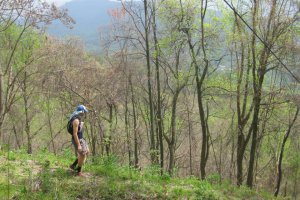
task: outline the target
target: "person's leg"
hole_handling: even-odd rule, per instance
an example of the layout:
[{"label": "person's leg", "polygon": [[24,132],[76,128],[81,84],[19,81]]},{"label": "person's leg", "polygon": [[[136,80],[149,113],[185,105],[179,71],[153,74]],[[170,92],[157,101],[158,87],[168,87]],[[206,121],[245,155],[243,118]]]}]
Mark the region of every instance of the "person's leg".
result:
[{"label": "person's leg", "polygon": [[82,150],[79,154],[78,152],[78,165],[77,169],[78,175],[81,175],[81,171],[82,167],[83,166],[87,156],[88,150],[89,152],[88,146],[85,140],[84,139],[80,139],[80,143],[82,148]]},{"label": "person's leg", "polygon": [[74,151],[76,158],[76,160],[70,165],[70,169],[75,170],[76,167],[78,163],[78,155],[77,148],[73,139],[72,137],[72,144],[74,147]]},{"label": "person's leg", "polygon": [[76,169],[78,173],[79,176],[81,173],[82,167],[84,163],[86,156],[82,154],[79,154],[78,157],[78,167]]},{"label": "person's leg", "polygon": [[78,158],[76,158],[76,159],[72,165],[70,165],[70,167],[73,171],[75,169],[78,163]]}]

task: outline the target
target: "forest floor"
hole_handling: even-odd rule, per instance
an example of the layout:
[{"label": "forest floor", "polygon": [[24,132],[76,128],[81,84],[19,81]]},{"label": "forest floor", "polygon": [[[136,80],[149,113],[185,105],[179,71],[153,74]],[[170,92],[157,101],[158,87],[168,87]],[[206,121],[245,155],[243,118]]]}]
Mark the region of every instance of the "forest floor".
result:
[{"label": "forest floor", "polygon": [[[122,199],[146,199],[195,199],[212,200],[216,199],[221,200],[236,200],[241,199],[245,200],[276,199],[270,194],[266,192],[257,192],[246,187],[237,187],[228,183],[219,184],[219,176],[211,176],[205,181],[200,181],[196,177],[180,178],[173,178],[166,174],[162,176],[160,176],[158,167],[150,167],[141,171],[118,165],[116,157],[100,157],[89,159],[84,168],[85,177],[81,177],[75,176],[74,172],[68,169],[73,157],[72,152],[66,151],[59,155],[55,155],[45,150],[32,155],[26,154],[26,151],[0,151],[0,200],[5,199],[28,199],[32,200],[37,199],[60,199],[64,200],[69,199],[85,200],[92,199],[109,199],[113,200]],[[288,198],[278,197],[279,200]]]}]

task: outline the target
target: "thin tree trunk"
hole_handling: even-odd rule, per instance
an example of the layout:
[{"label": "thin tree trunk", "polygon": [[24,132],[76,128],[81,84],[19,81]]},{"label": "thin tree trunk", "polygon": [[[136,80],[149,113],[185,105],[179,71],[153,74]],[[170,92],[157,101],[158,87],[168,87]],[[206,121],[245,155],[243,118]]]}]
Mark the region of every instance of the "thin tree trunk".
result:
[{"label": "thin tree trunk", "polygon": [[169,167],[168,171],[171,176],[173,175],[173,170],[175,163],[174,158],[175,160],[174,156],[175,158],[175,145],[171,143],[168,143],[169,151]]},{"label": "thin tree trunk", "polygon": [[299,112],[299,108],[298,106],[296,112],[292,121],[289,125],[288,129],[285,134],[281,146],[279,157],[278,159],[277,172],[276,186],[275,189],[274,196],[277,197],[279,193],[280,187],[282,176],[282,163],[284,150],[286,142],[290,134],[292,128],[294,124],[297,119]]},{"label": "thin tree trunk", "polygon": [[[241,109],[241,86],[243,78],[244,73],[244,58],[245,60],[244,51],[245,53],[244,43],[242,39],[241,41],[241,49],[240,64],[239,62],[238,55],[236,55],[237,61],[237,66],[240,66],[237,71],[238,75],[237,86],[237,97],[236,95],[237,102],[236,107],[237,105],[237,113],[238,121],[237,119],[238,124],[237,131],[238,129],[237,146],[237,155],[236,153],[237,159],[237,184],[238,186],[242,185],[243,181],[243,164],[244,150],[246,145],[243,130],[244,132],[244,123],[242,114]],[[240,35],[242,34],[240,24],[235,14],[235,20],[238,31]]]},{"label": "thin tree trunk", "polygon": [[[193,164],[192,160],[193,162],[192,155],[192,130],[193,128],[191,120],[190,113],[191,111],[189,109],[188,102],[186,105],[187,109],[187,113],[188,125],[189,143],[189,159],[190,175],[193,175]],[[187,97],[186,98],[187,100]]]},{"label": "thin tree trunk", "polygon": [[255,31],[256,33],[257,19],[257,13],[258,7],[257,2],[258,1],[254,0],[253,3],[252,25],[253,30],[251,43],[252,61],[252,66],[253,64],[252,71],[253,82],[254,96],[253,101],[254,107],[254,111],[253,118],[251,126],[253,130],[252,135],[252,141],[250,153],[250,157],[248,170],[247,185],[251,188],[253,184],[253,170],[256,147],[257,140],[256,142],[258,131],[258,119],[260,103],[260,94],[257,92],[261,92],[257,82],[256,71],[257,70],[256,63],[256,37],[254,33]]},{"label": "thin tree trunk", "polygon": [[4,83],[3,79],[2,64],[0,60],[0,140],[1,142],[2,130],[2,119],[4,107],[3,100],[4,99],[3,96],[4,95],[3,88],[3,81]]},{"label": "thin tree trunk", "polygon": [[56,153],[55,145],[54,143],[53,130],[51,120],[50,105],[50,98],[51,97],[47,96],[48,105],[47,106],[47,112],[48,122],[49,128],[51,139],[52,146],[54,153],[55,155]]},{"label": "thin tree trunk", "polygon": [[28,110],[29,109],[27,93],[27,82],[26,84],[27,78],[27,72],[24,73],[23,92],[24,107],[25,117],[25,130],[27,137],[27,152],[28,154],[32,154],[32,139],[30,133],[30,122]]},{"label": "thin tree trunk", "polygon": [[234,110],[231,118],[231,123],[229,131],[230,135],[231,147],[230,166],[230,171],[229,176],[231,181],[232,181],[235,174],[234,175],[235,169],[235,159],[234,159],[236,147],[235,142],[235,134],[233,134],[235,130],[234,130],[233,126],[234,128],[234,119],[235,115]]},{"label": "thin tree trunk", "polygon": [[160,149],[160,160],[161,174],[163,173],[164,163],[164,157],[163,138],[163,120],[161,110],[161,97],[160,78],[159,61],[160,51],[158,42],[157,37],[156,15],[156,4],[155,0],[153,1],[152,2],[152,6],[153,14],[152,12],[153,22],[153,26],[154,42],[156,55],[155,59],[156,73],[156,77],[157,97],[157,117],[158,133]]},{"label": "thin tree trunk", "polygon": [[127,143],[128,156],[128,160],[129,166],[132,166],[132,160],[131,143],[130,130],[130,126],[128,116],[129,116],[128,103],[128,86],[126,86],[125,109],[125,128]]},{"label": "thin tree trunk", "polygon": [[[193,61],[195,69],[195,73],[197,89],[197,92],[198,106],[200,118],[202,135],[202,146],[200,164],[200,171],[201,179],[205,179],[206,174],[205,171],[206,161],[205,163],[206,157],[207,145],[208,141],[207,139],[207,135],[206,131],[207,131],[206,125],[205,114],[203,104],[202,82],[201,81],[199,77],[199,67],[197,63],[195,54],[193,46],[191,42],[191,40],[190,36],[188,36],[189,38],[188,40],[190,49],[192,54]],[[207,67],[206,69],[203,73],[207,74],[206,73],[207,71]],[[203,74],[203,78],[205,75]]]},{"label": "thin tree trunk", "polygon": [[[13,125],[13,129],[15,136],[18,149],[20,149],[21,146],[20,143],[17,131],[15,125]],[[0,147],[0,149],[1,149],[1,148]]]},{"label": "thin tree trunk", "polygon": [[96,149],[97,139],[96,135],[94,131],[95,124],[94,121],[92,125],[91,123],[90,129],[92,141],[91,140],[92,148],[92,155],[95,156],[96,156]]},{"label": "thin tree trunk", "polygon": [[151,80],[151,73],[150,56],[149,37],[149,30],[148,4],[148,0],[144,0],[143,3],[144,3],[144,7],[145,31],[145,36],[146,52],[147,72],[148,91],[150,119],[150,155],[152,164],[154,164],[156,159],[155,144],[154,126],[154,122],[153,101],[152,91]]},{"label": "thin tree trunk", "polygon": [[[254,96],[253,100],[254,104],[254,111],[252,123],[253,132],[252,137],[252,141],[250,153],[250,157],[248,170],[247,185],[251,188],[253,185],[254,168],[254,164],[256,153],[258,139],[259,127],[259,116],[261,100],[264,78],[267,71],[267,66],[270,55],[271,50],[266,44],[273,44],[275,38],[280,36],[280,31],[271,30],[271,25],[274,20],[274,17],[276,9],[276,1],[272,1],[271,9],[268,18],[266,37],[266,41],[263,49],[261,51],[259,61],[259,67],[260,68],[256,69],[256,61],[255,57],[256,55],[256,51],[255,40],[256,36],[254,33],[256,32],[258,7],[259,4],[254,0],[253,23],[252,46],[253,68],[253,82]],[[257,74],[256,72],[257,69]]]},{"label": "thin tree trunk", "polygon": [[[243,169],[243,161],[246,147],[247,147],[252,132],[252,128],[250,127],[247,134],[244,133],[246,124],[249,120],[250,114],[252,113],[253,107],[251,106],[247,111],[249,83],[249,79],[251,66],[250,61],[250,47],[248,50],[247,57],[245,56],[246,52],[245,42],[243,36],[242,27],[240,21],[235,14],[235,23],[238,33],[238,34],[242,36],[240,40],[240,50],[238,50],[237,43],[235,42],[237,64],[238,68],[237,73],[238,80],[237,81],[237,94],[236,98],[237,114],[237,146],[236,153],[237,161],[236,159],[237,169],[237,184],[238,186],[242,185],[244,176]],[[245,69],[245,65],[247,65],[247,69],[246,74],[244,73]],[[247,64],[244,63],[247,58]],[[233,32],[235,33],[236,28]],[[243,85],[243,90],[242,88]]]},{"label": "thin tree trunk", "polygon": [[169,147],[170,154],[169,163],[169,167],[168,171],[170,175],[173,175],[173,170],[175,163],[175,157],[174,159],[175,153],[176,135],[176,114],[178,95],[179,97],[180,92],[183,88],[185,86],[181,86],[181,87],[177,89],[173,97],[172,103],[171,120],[171,138],[170,138],[168,143]]},{"label": "thin tree trunk", "polygon": [[208,63],[205,46],[205,35],[204,22],[207,6],[207,2],[206,0],[202,0],[201,3],[201,46],[203,55],[204,67],[201,77],[200,79],[199,74],[199,68],[197,64],[195,70],[196,76],[197,90],[198,104],[199,112],[202,131],[202,142],[200,167],[201,179],[205,179],[206,177],[206,170],[205,170],[208,157],[209,148],[208,139],[209,139],[207,131],[208,129],[207,125],[208,125],[206,121],[208,116],[205,116],[204,105],[203,99],[204,95],[202,89],[203,83],[207,74],[208,70]]},{"label": "thin tree trunk", "polygon": [[[201,128],[202,136],[202,142],[200,162],[200,173],[201,179],[205,179],[206,175],[205,169],[206,165],[206,162],[208,158],[208,153],[209,149],[208,140],[209,138],[207,134],[207,129],[208,131],[207,125],[208,125],[206,121],[207,119],[205,115],[203,98],[204,96],[202,88],[205,78],[208,72],[208,63],[205,46],[205,37],[204,20],[206,12],[207,6],[207,2],[206,0],[202,0],[201,3],[201,49],[203,54],[203,58],[204,66],[201,76],[200,75],[200,68],[195,50],[192,41],[190,30],[189,28],[181,30],[186,33],[187,37],[188,46],[191,54],[192,62],[192,66],[194,66],[195,72],[196,86],[197,96],[197,100],[199,112]],[[180,0],[181,9],[183,13],[182,3]]]},{"label": "thin tree trunk", "polygon": [[133,119],[134,138],[134,164],[135,168],[138,168],[139,166],[138,149],[137,131],[137,123],[136,106],[134,93],[133,86],[131,78],[131,74],[129,77],[129,81],[131,92],[131,101],[132,105]]},{"label": "thin tree trunk", "polygon": [[113,118],[113,104],[111,103],[107,103],[109,108],[109,134],[108,138],[107,135],[104,140],[105,140],[105,147],[107,156],[111,155],[110,154],[111,149],[110,148],[112,134]]}]

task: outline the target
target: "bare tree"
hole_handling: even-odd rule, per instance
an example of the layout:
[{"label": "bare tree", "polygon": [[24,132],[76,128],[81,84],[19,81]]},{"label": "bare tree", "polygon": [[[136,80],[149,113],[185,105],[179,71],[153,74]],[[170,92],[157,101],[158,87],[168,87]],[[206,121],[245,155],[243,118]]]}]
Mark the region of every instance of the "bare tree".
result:
[{"label": "bare tree", "polygon": [[72,23],[72,19],[68,16],[64,10],[59,10],[56,6],[47,4],[47,3],[40,1],[34,1],[32,0],[28,1],[23,0],[19,1],[13,0],[7,1],[0,1],[0,18],[1,22],[0,33],[10,28],[17,27],[17,36],[11,41],[5,44],[7,50],[5,54],[3,59],[1,59],[0,70],[0,138],[2,134],[1,130],[7,114],[10,110],[16,99],[16,95],[19,90],[19,88],[16,84],[17,77],[26,69],[26,64],[18,68],[18,71],[14,72],[12,68],[13,63],[16,58],[16,53],[24,36],[27,31],[33,28],[39,28],[44,25],[50,24],[52,20],[60,19],[64,24],[68,25]]},{"label": "bare tree", "polygon": [[277,177],[275,190],[274,195],[276,197],[278,196],[280,188],[282,176],[282,165],[283,155],[285,147],[285,145],[289,136],[291,132],[292,128],[296,121],[299,113],[299,107],[297,107],[295,114],[292,120],[292,121],[289,122],[288,128],[284,136],[283,140],[281,144],[280,153],[278,158],[277,171]]}]

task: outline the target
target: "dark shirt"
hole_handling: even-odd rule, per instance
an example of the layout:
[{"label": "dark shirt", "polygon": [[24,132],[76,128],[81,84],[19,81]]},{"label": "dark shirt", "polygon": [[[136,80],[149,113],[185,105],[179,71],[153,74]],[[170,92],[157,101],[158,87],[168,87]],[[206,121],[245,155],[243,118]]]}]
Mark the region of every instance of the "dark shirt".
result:
[{"label": "dark shirt", "polygon": [[[78,131],[77,130],[78,139],[82,139],[83,137],[84,130],[83,128],[83,124],[80,117],[77,115],[75,116],[71,119],[71,125],[73,128],[73,123],[75,119],[78,119],[79,120]],[[74,137],[72,133],[72,140],[74,140]]]}]

